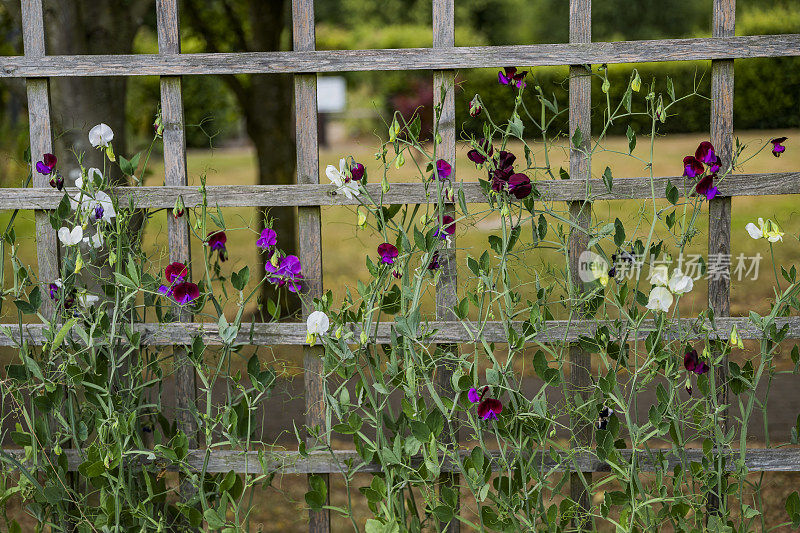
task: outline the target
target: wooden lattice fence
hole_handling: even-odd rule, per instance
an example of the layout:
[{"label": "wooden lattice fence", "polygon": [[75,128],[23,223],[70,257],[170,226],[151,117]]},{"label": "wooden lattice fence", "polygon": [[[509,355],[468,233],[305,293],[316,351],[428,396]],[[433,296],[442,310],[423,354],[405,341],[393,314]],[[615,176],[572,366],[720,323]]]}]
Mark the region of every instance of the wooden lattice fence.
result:
[{"label": "wooden lattice fence", "polygon": [[[591,43],[591,0],[570,0],[570,43],[483,47],[454,47],[454,0],[433,0],[433,48],[391,50],[315,51],[314,0],[293,0],[293,51],[281,52],[181,54],[177,0],[157,0],[159,55],[46,56],[41,0],[22,0],[24,56],[0,58],[0,77],[26,78],[30,126],[31,162],[52,151],[49,77],[160,75],[165,175],[163,187],[119,187],[117,192],[123,202],[144,208],[171,208],[179,195],[189,207],[201,202],[200,192],[187,184],[181,75],[265,73],[294,73],[297,153],[297,184],[285,186],[208,186],[208,203],[222,207],[299,206],[300,256],[309,297],[322,295],[321,230],[320,206],[357,204],[358,200],[335,194],[335,186],[319,184],[316,74],[321,72],[411,70],[433,70],[434,94],[442,107],[440,156],[455,166],[456,132],[453,88],[455,69],[520,65],[570,65],[570,138],[575,130],[590,132],[590,78],[588,68],[590,64],[698,60],[712,60],[711,139],[725,162],[732,159],[734,60],[758,57],[800,56],[800,34],[734,37],[735,0],[714,0],[712,38],[602,43]],[[197,448],[196,428],[190,412],[196,396],[196,376],[182,347],[199,334],[208,344],[220,344],[216,324],[195,322],[183,313],[178,324],[140,324],[144,345],[176,345],[176,399],[178,425],[190,438],[190,447]],[[591,208],[584,198],[588,180],[598,199],[630,199],[650,197],[650,177],[617,180],[612,194],[593,179],[587,150],[571,149],[570,180],[537,182],[537,187],[547,199],[570,202],[570,213],[577,226],[589,228]],[[708,254],[730,253],[731,196],[800,193],[800,172],[730,175],[720,186],[720,196],[710,202]],[[256,452],[216,451],[211,451],[205,467],[208,472],[260,473],[266,468],[293,474],[334,474],[343,471],[346,459],[359,459],[355,451],[301,455],[297,452],[277,452],[260,461]],[[46,284],[58,277],[58,245],[46,211],[57,207],[63,195],[49,187],[46,178],[34,172],[34,188],[0,189],[0,209],[35,209],[39,281]],[[443,275],[437,288],[435,340],[447,347],[473,340],[473,333],[452,318],[457,281],[453,254],[442,258]],[[320,347],[304,346],[306,421],[309,426],[324,424]],[[539,451],[542,468],[572,471],[572,498],[588,507],[588,495],[579,476],[609,470],[604,463],[588,452],[561,462]],[[723,333],[735,325],[743,338],[759,338],[762,333],[745,318],[729,317],[730,279],[709,282],[708,299]],[[264,323],[241,333],[238,341],[259,345],[305,344],[305,323],[280,324]],[[745,466],[752,471],[800,471],[800,449],[747,449]],[[597,326],[590,321],[552,321],[537,340],[548,342],[574,341]],[[189,232],[186,219],[168,219],[170,261],[190,262]],[[425,203],[429,200],[421,183],[396,183],[383,197],[388,204]],[[590,357],[576,345],[570,350],[572,386],[581,391],[590,383]],[[35,343],[44,343],[43,325],[3,324],[4,328]],[[576,274],[577,257],[587,246],[585,233],[573,232],[569,247]],[[310,531],[330,531],[330,519],[327,511],[311,512]],[[477,182],[462,185],[467,202],[485,202],[485,196]],[[505,342],[501,324],[490,323],[481,331],[488,342]],[[788,338],[800,339],[800,317],[777,319],[778,327],[789,324]],[[202,468],[207,451],[192,449],[186,461],[195,468]],[[681,177],[655,178],[655,193],[663,198],[667,182],[683,183]],[[590,432],[574,425],[574,436],[582,446],[590,446]],[[436,381],[444,392],[451,385],[447,369],[441,368]],[[379,325],[376,341],[389,342],[391,324]],[[67,450],[71,471],[82,462],[77,450]],[[638,465],[644,471],[654,469],[650,458],[642,457]],[[699,459],[702,450],[689,450],[688,459]],[[11,338],[0,335],[0,345],[13,346]],[[43,312],[52,315],[52,303],[45,299]],[[380,467],[368,464],[361,471],[376,472]],[[380,184],[366,186],[377,197]],[[691,319],[683,319],[682,329],[691,329]],[[678,459],[667,455],[668,464],[677,464]],[[456,470],[452,464],[445,464],[444,472]],[[716,383],[725,383],[724,375],[718,375]],[[629,458],[635,451],[625,450],[622,455]],[[448,527],[458,530],[457,520]]]}]

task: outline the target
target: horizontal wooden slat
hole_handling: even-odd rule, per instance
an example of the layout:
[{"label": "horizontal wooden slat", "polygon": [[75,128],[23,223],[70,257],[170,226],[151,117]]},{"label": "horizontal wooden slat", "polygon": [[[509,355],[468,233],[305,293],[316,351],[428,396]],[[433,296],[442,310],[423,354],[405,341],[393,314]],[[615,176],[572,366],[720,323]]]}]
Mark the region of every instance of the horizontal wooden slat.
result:
[{"label": "horizontal wooden slat", "polygon": [[[351,460],[354,468],[361,472],[380,472],[384,468],[377,464],[366,464],[355,451],[339,450],[332,452],[311,452],[305,456],[293,451],[258,451],[242,452],[227,450],[212,450],[207,459],[205,450],[189,450],[186,463],[191,469],[200,470],[206,462],[206,471],[212,473],[230,472],[256,474],[278,472],[285,474],[307,474],[342,473],[346,471],[346,462]],[[610,472],[610,466],[593,454],[585,452],[568,454],[564,452],[534,451],[530,459],[538,465],[541,472],[560,472],[568,469],[586,472]],[[795,448],[773,449],[747,449],[745,465],[751,471],[794,472],[800,471],[800,449]],[[640,471],[653,472],[655,464],[667,461],[666,469],[671,470],[677,465],[685,465],[703,460],[703,451],[698,449],[686,449],[682,455],[676,455],[669,450],[637,451],[637,467]],[[126,463],[130,468],[140,465],[153,465],[153,469],[176,470],[175,465],[150,459],[138,450],[137,455],[129,457]],[[67,454],[69,470],[76,471],[82,460],[77,449],[62,450]],[[3,453],[23,463],[25,451],[18,449],[4,449]],[[727,469],[733,470],[740,453],[734,449],[728,456]],[[421,457],[413,457],[406,466],[411,469],[415,469],[424,462]],[[498,452],[492,452],[492,468],[496,471],[501,468]],[[442,471],[455,471],[452,461],[446,460],[442,465]],[[618,450],[625,460],[629,461],[633,451],[629,449]],[[469,450],[460,451],[462,459],[468,455]]]},{"label": "horizontal wooden slat", "polygon": [[[141,342],[146,345],[161,346],[188,344],[199,334],[208,345],[221,345],[216,322],[200,323],[136,324],[134,330],[142,333]],[[236,341],[243,344],[260,345],[304,345],[306,337],[306,325],[302,323],[256,323],[243,325]],[[577,340],[580,335],[592,335],[598,326],[605,325],[614,330],[613,323],[605,321],[596,322],[591,320],[574,321],[554,320],[546,323],[535,338],[536,342],[549,343]],[[478,325],[474,323],[432,321],[427,324],[426,331],[435,331],[430,338],[430,342],[442,343],[471,342],[476,338]],[[687,318],[668,323],[663,332],[664,338],[704,338],[711,329],[708,323],[701,323],[696,319]],[[721,317],[716,319],[717,333],[720,338],[727,338],[733,326],[737,327],[740,336],[745,339],[761,339],[762,333],[747,317]],[[507,342],[502,323],[494,321],[485,323],[480,337],[488,342]],[[0,324],[0,346],[17,346],[20,340],[20,327],[16,324]],[[39,324],[22,325],[24,338],[30,344],[41,345],[44,341],[43,325]],[[776,318],[777,328],[789,327],[787,337],[793,339],[800,338],[800,317]],[[637,331],[629,330],[629,340],[641,340],[654,330],[653,320],[645,320]],[[375,343],[388,343],[391,339],[392,323],[379,324]],[[351,325],[347,330],[359,337],[360,327]],[[522,332],[522,322],[514,322],[513,326],[517,332]]]},{"label": "horizontal wooden slat", "polygon": [[338,50],[156,55],[151,54],[50,56],[42,58],[27,58],[23,56],[8,56],[0,58],[0,77],[126,76],[141,75],[184,75],[369,71],[457,69],[519,65],[534,66],[674,61],[793,56],[800,55],[800,34],[780,35],[609,42],[549,44],[514,46],[353,50]]},{"label": "horizontal wooden slat", "polygon": [[[207,197],[210,205],[225,207],[313,206],[371,204],[365,195],[348,200],[343,194],[337,194],[335,186],[328,184],[297,184],[293,185],[233,185],[207,186]],[[777,172],[758,174],[740,174],[727,176],[719,185],[721,196],[756,196],[800,193],[800,172]],[[125,206],[132,197],[136,208],[172,208],[180,195],[188,207],[200,205],[202,197],[196,186],[154,186],[150,187],[118,187],[114,191]],[[0,188],[0,210],[23,209],[55,209],[62,199],[63,193],[50,188]],[[610,193],[600,179],[589,180],[590,198],[596,200],[644,199],[652,197],[650,179],[645,177],[617,178]],[[376,202],[382,201],[383,205],[426,203],[431,201],[430,194],[436,194],[433,189],[427,194],[423,183],[393,183],[387,193],[381,196],[380,184],[369,184],[366,189]],[[544,199],[551,201],[582,200],[586,198],[586,182],[549,180],[535,182]],[[477,182],[467,182],[456,185],[462,187],[467,203],[486,203],[486,196]],[[684,177],[658,177],[654,179],[655,198],[665,198],[666,182],[671,182],[682,191],[684,187]]]}]

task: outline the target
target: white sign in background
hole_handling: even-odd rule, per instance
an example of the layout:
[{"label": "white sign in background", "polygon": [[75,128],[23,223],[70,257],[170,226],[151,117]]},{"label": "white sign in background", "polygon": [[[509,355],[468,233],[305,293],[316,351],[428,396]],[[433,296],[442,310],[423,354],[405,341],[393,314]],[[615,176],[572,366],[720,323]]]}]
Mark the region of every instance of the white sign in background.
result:
[{"label": "white sign in background", "polygon": [[323,113],[333,113],[345,111],[346,106],[346,86],[345,79],[340,76],[319,76],[317,82],[317,94],[318,112]]}]

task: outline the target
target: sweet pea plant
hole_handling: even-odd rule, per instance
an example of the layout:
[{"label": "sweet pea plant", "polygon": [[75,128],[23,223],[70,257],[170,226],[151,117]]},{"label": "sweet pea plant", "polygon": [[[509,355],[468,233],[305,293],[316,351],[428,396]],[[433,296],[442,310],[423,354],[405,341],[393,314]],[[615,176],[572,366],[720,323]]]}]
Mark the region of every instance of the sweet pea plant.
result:
[{"label": "sweet pea plant", "polygon": [[[150,148],[128,159],[113,152],[113,130],[103,123],[89,131],[90,144],[103,151],[104,168],[87,168],[80,153],[70,172],[54,153],[32,164],[32,171],[51,177],[51,186],[65,194],[49,219],[60,245],[59,278],[43,286],[17,257],[22,244],[14,229],[15,212],[3,235],[2,251],[9,256],[13,271],[4,277],[4,301],[13,301],[18,330],[1,332],[15,345],[19,359],[6,367],[1,381],[5,427],[15,427],[2,438],[21,447],[18,454],[1,452],[3,468],[0,492],[6,531],[21,531],[19,523],[4,512],[7,502],[17,500],[38,525],[38,530],[68,531],[179,531],[201,526],[230,531],[250,530],[253,487],[270,483],[275,470],[264,467],[261,475],[211,474],[206,471],[210,450],[222,447],[243,451],[272,449],[259,440],[256,409],[271,395],[278,372],[262,364],[258,351],[245,359],[242,348],[246,340],[245,308],[252,307],[263,283],[276,285],[276,299],[259,303],[273,321],[279,319],[281,294],[302,288],[302,269],[297,257],[284,253],[269,219],[263,231],[228,227],[220,210],[208,204],[203,179],[201,204],[187,207],[179,197],[167,216],[189,223],[191,239],[204,244],[204,253],[189,264],[167,261],[161,248],[143,244],[142,228],[163,212],[134,209],[133,201],[120,203],[108,176],[126,174],[134,184],[141,184],[153,148],[163,130],[159,119]],[[207,346],[199,336],[182,349],[197,373],[199,397],[190,414],[197,427],[197,447],[207,451],[198,458],[200,466],[188,464],[190,438],[165,416],[174,402],[162,383],[174,370],[173,352],[141,342],[148,333],[137,325],[144,322],[167,324],[188,316],[218,324],[221,346]],[[252,233],[252,246],[269,255],[266,271],[251,284],[249,267],[227,270],[227,233],[233,229]],[[41,321],[44,345],[32,343],[30,321]],[[177,470],[185,493],[180,500],[173,495],[179,481],[166,469]]]},{"label": "sweet pea plant", "polygon": [[[497,74],[515,105],[510,116],[499,120],[478,94],[469,105],[471,118],[482,121],[482,137],[465,136],[486,202],[468,205],[453,166],[440,156],[439,132],[426,142],[418,120],[394,114],[373,166],[346,156],[325,171],[339,193],[358,200],[357,225],[371,230],[381,243],[364,257],[369,275],[335,304],[331,294],[315,302],[317,310],[309,320],[309,341],[324,344],[326,426],[308,429],[320,438],[316,451],[333,450],[325,441],[351,441],[360,459],[338,464],[345,477],[348,505],[327,507],[361,527],[352,503],[361,495],[371,511],[365,531],[437,531],[455,519],[469,530],[562,531],[582,527],[608,527],[623,531],[651,531],[666,526],[676,531],[749,531],[770,529],[761,510],[761,480],[749,476],[744,461],[748,423],[763,418],[766,432],[765,398],[754,393],[759,384],[768,387],[778,372],[773,359],[788,330],[775,322],[798,307],[796,271],[782,269],[789,287],[776,283],[773,303],[765,317],[752,312],[748,320],[758,333],[757,350],[742,365],[726,357],[743,345],[737,330],[721,327],[708,307],[683,322],[679,302],[695,288],[678,259],[690,245],[705,242],[697,221],[729,174],[747,158],[740,142],[727,162],[708,140],[682,161],[683,183],[671,182],[659,196],[652,164],[660,124],[674,118],[679,103],[697,94],[676,95],[670,80],[645,86],[634,70],[621,102],[603,102],[604,129],[584,146],[589,132],[575,131],[569,146],[590,156],[603,150],[607,131],[635,115],[649,115],[648,155],[640,157],[642,141],[628,126],[628,149],[622,155],[635,159],[648,174],[650,198],[639,203],[637,220],[628,225],[593,211],[588,231],[575,223],[565,205],[549,199],[543,181],[572,178],[551,163],[555,146],[549,125],[564,110],[526,72],[508,67]],[[436,345],[432,295],[446,267],[458,269],[458,291],[450,317],[471,341],[461,346]],[[384,206],[390,167],[411,169],[426,187],[428,204]],[[585,487],[595,496],[582,511],[565,486],[576,460],[587,455],[608,463],[608,474],[596,475]],[[569,382],[571,345],[565,341],[571,328],[578,329],[579,348],[592,354],[598,366],[588,386],[577,391]],[[485,221],[495,222],[484,246],[457,249],[454,236]],[[580,287],[570,281],[569,235],[584,232],[589,249],[581,255]],[[773,220],[732,230],[777,245],[784,234]],[[314,509],[325,507],[326,484],[313,480],[305,501]],[[613,169],[605,168],[600,192],[586,185],[585,202],[614,187]],[[800,525],[800,499],[795,491],[786,503],[790,522]],[[646,419],[638,417],[640,392],[656,391]],[[525,372],[532,370],[541,380],[535,391],[523,386]],[[452,371],[451,388],[439,386],[436,374],[446,368]],[[723,408],[738,403],[739,416],[723,425]],[[369,176],[382,184],[379,196],[364,186]],[[366,464],[379,465],[366,484],[360,476]],[[440,484],[447,469],[458,474],[458,484]],[[593,73],[608,95],[608,80],[602,67]],[[776,157],[784,151],[784,137],[769,142]],[[725,374],[732,394],[727,400],[718,394]],[[577,429],[591,433],[590,447],[571,432]],[[706,511],[710,499],[722,493],[716,512]],[[561,318],[563,329],[554,335],[548,321]],[[390,326],[390,336],[379,339],[380,323]],[[546,258],[540,268],[531,260],[537,253]],[[500,330],[505,343],[490,342]],[[787,438],[797,443],[797,429]],[[797,371],[798,351],[791,352]],[[436,125],[442,108],[434,108]],[[583,317],[591,327],[575,324]]]}]

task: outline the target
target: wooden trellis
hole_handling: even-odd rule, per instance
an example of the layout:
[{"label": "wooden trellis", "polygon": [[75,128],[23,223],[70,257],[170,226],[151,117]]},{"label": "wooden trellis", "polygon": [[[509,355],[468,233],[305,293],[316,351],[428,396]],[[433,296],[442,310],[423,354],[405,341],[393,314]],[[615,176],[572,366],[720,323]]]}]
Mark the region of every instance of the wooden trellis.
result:
[{"label": "wooden trellis", "polygon": [[[714,0],[712,38],[603,43],[591,43],[591,0],[570,0],[570,43],[487,47],[454,47],[454,0],[433,0],[433,48],[393,50],[316,51],[313,0],[293,0],[293,52],[181,54],[177,0],[157,0],[159,55],[45,56],[42,0],[22,0],[24,56],[0,57],[0,77],[26,78],[30,126],[31,161],[36,161],[52,149],[48,77],[157,75],[161,77],[165,179],[163,187],[120,187],[117,192],[125,204],[132,196],[135,207],[170,208],[180,194],[188,207],[200,203],[199,191],[187,185],[181,75],[264,73],[292,73],[295,79],[297,162],[297,185],[207,186],[208,202],[223,207],[299,206],[300,251],[308,296],[322,295],[320,205],[352,205],[358,201],[335,194],[335,186],[319,184],[316,94],[316,73],[341,71],[432,70],[436,103],[441,105],[439,156],[455,164],[456,145],[453,82],[455,68],[570,65],[570,135],[579,127],[589,143],[590,89],[589,64],[695,60],[712,60],[711,139],[725,162],[732,156],[733,100],[733,60],[742,58],[800,56],[800,34],[734,37],[735,0]],[[190,436],[191,447],[197,447],[196,430],[190,411],[196,392],[196,377],[180,346],[200,334],[208,344],[220,344],[216,324],[194,323],[192,317],[182,315],[176,324],[140,324],[144,345],[176,345],[178,426]],[[651,197],[648,176],[618,180],[612,193],[591,177],[590,160],[581,150],[571,150],[569,181],[536,182],[545,199],[570,202],[570,213],[579,227],[590,226],[590,207],[585,202],[586,181],[597,192],[595,199],[630,199]],[[720,186],[720,196],[710,202],[709,253],[729,253],[731,196],[800,193],[800,172],[731,175]],[[210,472],[261,473],[264,468],[299,474],[327,474],[343,472],[347,459],[360,460],[355,452],[315,453],[305,457],[296,452],[271,453],[262,463],[255,452],[216,451],[211,452],[206,468]],[[56,208],[63,194],[49,187],[46,179],[34,171],[33,189],[0,189],[0,209],[35,209],[40,283],[47,283],[58,277],[58,246],[46,210]],[[456,280],[453,256],[442,257],[443,274],[437,290],[435,341],[448,345],[473,341],[476,332],[449,318],[455,299]],[[608,466],[588,452],[555,463],[549,453],[538,452],[542,468],[573,471],[571,496],[586,507],[589,500],[579,476],[608,470]],[[305,347],[306,421],[309,426],[324,424],[320,347]],[[761,332],[745,318],[729,318],[729,280],[709,282],[709,306],[714,310],[720,335],[725,336],[735,324],[743,338],[760,338]],[[291,324],[256,324],[252,332],[241,333],[239,341],[262,345],[305,343],[305,324]],[[746,466],[753,471],[800,471],[800,450],[753,449],[746,452]],[[551,321],[537,340],[556,342],[573,341],[597,327],[592,321]],[[189,234],[186,219],[168,220],[170,260],[187,262],[190,258]],[[429,202],[421,183],[394,184],[383,197],[388,204]],[[570,351],[572,386],[579,390],[590,383],[590,357],[575,346]],[[43,326],[6,324],[2,327],[37,344],[44,343]],[[311,513],[310,531],[323,532],[330,530],[330,516],[323,511]],[[485,196],[477,183],[462,184],[468,202],[485,202]],[[488,341],[505,342],[501,324],[490,323],[481,332]],[[800,316],[778,320],[778,326],[789,324],[789,338],[800,338]],[[586,246],[586,239],[577,234],[569,242],[573,262]],[[682,185],[682,176],[655,178],[655,190],[661,197],[669,180]],[[186,459],[192,467],[201,468],[207,452],[194,449]],[[590,446],[590,433],[573,425],[577,445]],[[447,367],[437,369],[437,385],[446,391],[450,381]],[[75,471],[82,460],[78,450],[68,450],[69,468]],[[382,323],[377,330],[377,342],[388,342],[391,325]],[[637,455],[641,470],[652,470],[655,458]],[[691,329],[692,319],[683,319],[680,327],[704,337],[703,331]],[[631,337],[643,338],[653,322],[647,322]],[[700,450],[688,450],[689,460],[700,458]],[[16,345],[9,337],[1,336],[0,345]],[[378,465],[364,465],[363,472],[379,471]],[[46,298],[44,313],[53,313],[51,302]],[[665,457],[670,466],[680,461],[674,456]],[[367,187],[377,198],[379,184]],[[442,471],[451,473],[456,469],[447,462]],[[441,102],[441,86],[447,90]],[[458,530],[457,520],[449,528]]]}]

